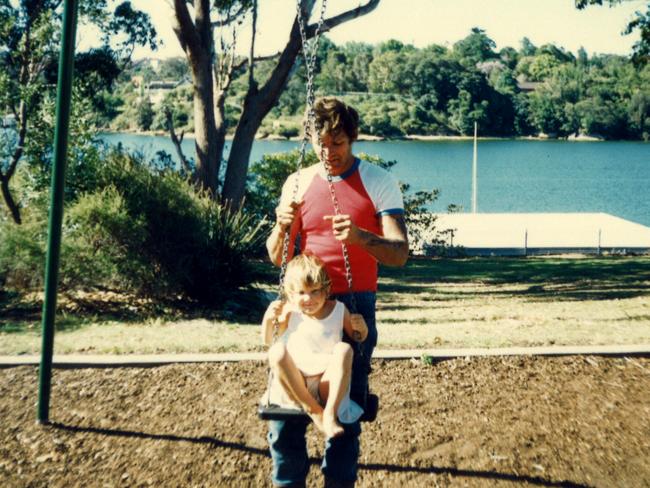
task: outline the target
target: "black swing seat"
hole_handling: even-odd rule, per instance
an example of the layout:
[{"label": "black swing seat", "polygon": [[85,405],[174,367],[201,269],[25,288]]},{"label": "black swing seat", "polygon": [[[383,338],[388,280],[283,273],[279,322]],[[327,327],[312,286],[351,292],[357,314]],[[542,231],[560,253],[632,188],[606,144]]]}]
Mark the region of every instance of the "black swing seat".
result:
[{"label": "black swing seat", "polygon": [[[260,404],[258,407],[258,417],[263,420],[281,420],[281,421],[302,419],[309,420],[309,416],[301,409],[289,408],[282,407],[272,404],[268,405]],[[377,395],[368,392],[363,413],[360,420],[364,422],[373,422],[377,416],[379,404],[379,399]]]}]

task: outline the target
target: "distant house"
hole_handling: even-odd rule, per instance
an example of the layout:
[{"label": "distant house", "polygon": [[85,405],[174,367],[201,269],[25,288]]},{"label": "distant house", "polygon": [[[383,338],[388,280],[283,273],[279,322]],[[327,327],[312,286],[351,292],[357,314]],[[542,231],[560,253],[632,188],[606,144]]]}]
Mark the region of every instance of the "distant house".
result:
[{"label": "distant house", "polygon": [[14,127],[16,126],[16,122],[15,117],[13,114],[6,114],[1,116],[0,121],[0,128],[7,128]]},{"label": "distant house", "polygon": [[543,84],[542,82],[519,81],[518,81],[517,84],[518,89],[522,92],[532,92],[536,90],[539,86]]},{"label": "distant house", "polygon": [[188,84],[188,80],[175,81],[177,80],[155,80],[148,83],[145,87],[145,92],[146,94],[154,105],[161,103],[167,93],[179,86]]},{"label": "distant house", "polygon": [[146,88],[149,90],[170,90],[181,84],[177,81],[171,80],[156,80],[149,83]]}]

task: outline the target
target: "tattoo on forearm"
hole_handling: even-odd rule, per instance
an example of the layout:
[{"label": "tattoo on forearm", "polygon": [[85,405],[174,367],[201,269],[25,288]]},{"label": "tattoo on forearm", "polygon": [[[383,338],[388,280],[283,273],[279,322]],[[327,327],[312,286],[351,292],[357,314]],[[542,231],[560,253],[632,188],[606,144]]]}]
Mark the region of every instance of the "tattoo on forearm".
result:
[{"label": "tattoo on forearm", "polygon": [[366,242],[367,247],[388,247],[392,249],[398,250],[407,244],[405,241],[397,240],[393,240],[374,235],[371,235]]}]

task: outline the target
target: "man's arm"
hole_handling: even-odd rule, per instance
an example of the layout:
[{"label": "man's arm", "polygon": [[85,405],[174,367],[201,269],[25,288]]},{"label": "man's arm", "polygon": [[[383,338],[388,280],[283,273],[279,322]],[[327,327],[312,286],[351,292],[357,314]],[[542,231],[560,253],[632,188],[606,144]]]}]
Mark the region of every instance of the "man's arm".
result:
[{"label": "man's arm", "polygon": [[284,239],[287,232],[290,232],[290,238],[287,261],[292,258],[295,239],[299,229],[299,224],[297,214],[299,208],[302,202],[293,202],[289,205],[276,207],[276,223],[266,241],[266,246],[268,254],[273,264],[280,266],[282,262],[282,256]]},{"label": "man's arm", "polygon": [[382,264],[390,266],[402,266],[406,263],[409,253],[408,235],[404,217],[401,213],[397,215],[386,215],[381,217],[382,236],[361,229],[362,238],[362,242],[361,246],[377,259]]},{"label": "man's arm", "polygon": [[403,266],[408,258],[409,249],[406,225],[402,214],[386,215],[381,217],[382,236],[378,235],[356,226],[351,220],[349,215],[328,216],[324,217],[331,220],[335,239],[360,246],[373,256],[382,264],[390,266]]},{"label": "man's arm", "polygon": [[266,246],[268,254],[272,263],[277,266],[281,266],[282,256],[283,244],[286,232],[280,226],[276,224],[273,228],[269,236],[266,241]]}]

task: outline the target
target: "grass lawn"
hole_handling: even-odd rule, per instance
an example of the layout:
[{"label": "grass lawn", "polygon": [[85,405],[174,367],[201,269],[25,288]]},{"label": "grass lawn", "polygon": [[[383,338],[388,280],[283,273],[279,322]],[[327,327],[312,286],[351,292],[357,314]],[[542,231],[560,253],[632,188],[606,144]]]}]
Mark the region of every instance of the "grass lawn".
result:
[{"label": "grass lawn", "polygon": [[[411,259],[405,268],[382,268],[377,313],[380,348],[491,347],[559,345],[650,344],[650,256],[637,257],[551,257],[443,259]],[[244,320],[187,307],[171,306],[110,295],[99,300],[77,295],[74,300],[62,299],[55,338],[55,353],[127,354],[131,353],[261,351],[257,317]],[[40,350],[40,303],[37,297],[26,298],[0,292],[0,355],[37,354]],[[277,278],[270,266],[262,265],[267,277],[261,288],[272,292]],[[258,310],[264,305],[257,299]]]}]

